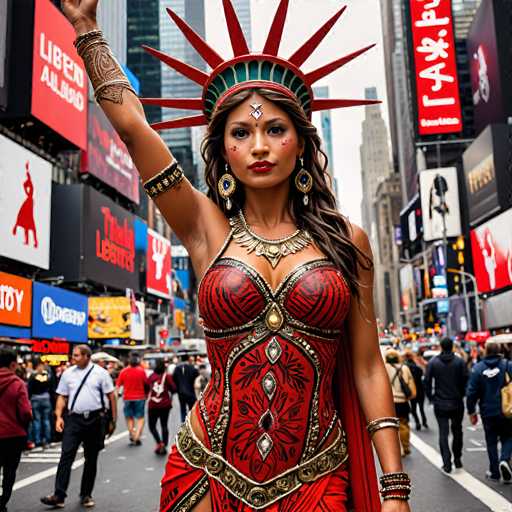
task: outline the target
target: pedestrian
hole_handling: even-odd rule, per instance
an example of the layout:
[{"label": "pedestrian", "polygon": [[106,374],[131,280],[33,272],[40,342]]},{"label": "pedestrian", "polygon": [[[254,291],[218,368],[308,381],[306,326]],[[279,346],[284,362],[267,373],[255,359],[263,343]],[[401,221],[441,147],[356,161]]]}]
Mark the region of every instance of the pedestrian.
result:
[{"label": "pedestrian", "polygon": [[26,441],[27,431],[29,423],[32,418],[32,413],[25,382],[16,375],[17,363],[16,353],[12,349],[0,348],[0,468],[2,472],[2,494],[0,498],[0,512],[7,512],[7,504],[11,496],[17,470]]},{"label": "pedestrian", "polygon": [[[149,378],[149,386],[150,390],[148,398],[148,416],[149,428],[156,442],[155,453],[159,455],[163,455],[167,452],[167,448],[169,439],[168,420],[172,405],[172,396],[177,390],[172,376],[167,373],[164,360],[158,360],[153,373]],[[157,425],[160,421],[161,435],[160,434]]]},{"label": "pedestrian", "polygon": [[52,410],[51,396],[54,391],[53,386],[52,378],[45,365],[40,359],[35,364],[35,370],[31,375],[28,381],[28,392],[32,407],[33,414],[32,431],[33,438],[31,440],[38,446],[46,447],[51,441],[52,434],[51,430]]},{"label": "pedestrian", "polygon": [[206,364],[199,364],[199,374],[196,378],[194,384],[194,389],[197,401],[199,400],[209,381],[209,377]]},{"label": "pedestrian", "polygon": [[182,361],[176,367],[173,374],[173,378],[176,385],[180,405],[181,421],[184,422],[187,414],[187,410],[190,411],[196,402],[196,397],[194,387],[195,380],[199,374],[194,364],[194,359],[191,355],[187,361],[187,356],[183,356]]},{"label": "pedestrian", "polygon": [[[473,367],[467,390],[467,410],[472,424],[476,425],[478,421],[476,406],[478,406],[484,429],[489,461],[489,469],[486,473],[486,478],[496,482],[501,478],[504,483],[510,483],[512,479],[512,470],[510,464],[510,460],[512,453],[512,420],[505,417],[502,412],[501,395],[500,390],[504,385],[506,371],[512,378],[512,363],[502,357],[500,344],[487,342],[485,346],[485,357]],[[499,454],[498,443],[501,443],[501,454]]]},{"label": "pedestrian", "polygon": [[[92,494],[96,477],[98,456],[104,445],[105,434],[112,435],[115,428],[117,413],[116,397],[112,380],[107,371],[90,361],[92,353],[89,345],[78,345],[73,348],[72,357],[73,365],[62,374],[57,388],[56,421],[56,430],[63,433],[61,455],[57,471],[54,494],[40,498],[43,504],[56,508],[64,508],[72,467],[78,448],[83,444],[85,462],[81,481],[80,496],[81,505],[88,508],[96,506]],[[111,420],[106,422],[108,406],[110,408]]]},{"label": "pedestrian", "polygon": [[[440,343],[442,353],[430,360],[427,366],[425,380],[425,386],[427,397],[434,407],[434,411],[439,429],[439,444],[443,462],[442,468],[444,472],[448,473],[452,472],[452,455],[455,468],[462,468],[463,431],[462,424],[464,413],[464,397],[468,376],[466,364],[462,358],[453,352],[453,341],[446,336]],[[449,445],[449,438],[450,430],[453,438],[451,451]]]},{"label": "pedestrian", "polygon": [[399,352],[395,349],[388,349],[385,353],[386,364],[385,365],[392,390],[396,414],[399,419],[399,434],[402,450],[402,456],[406,456],[411,453],[410,446],[410,429],[409,422],[410,406],[409,401],[416,396],[416,390],[414,380],[409,367],[403,363]]},{"label": "pedestrian", "polygon": [[124,413],[129,433],[130,446],[140,446],[142,443],[141,438],[144,427],[145,417],[145,404],[146,398],[149,388],[149,383],[144,369],[141,364],[141,360],[140,355],[136,352],[131,352],[129,360],[129,365],[121,371],[116,382],[116,387],[118,391],[123,387]]},{"label": "pedestrian", "polygon": [[[414,353],[410,349],[404,350],[404,364],[406,364],[411,372],[416,386],[416,397],[410,400],[411,410],[415,423],[416,430],[421,430],[421,427],[428,428],[427,420],[424,409],[425,395],[424,380],[423,382],[424,373],[422,368],[415,361]],[[418,414],[418,410],[421,417],[421,423]]]}]

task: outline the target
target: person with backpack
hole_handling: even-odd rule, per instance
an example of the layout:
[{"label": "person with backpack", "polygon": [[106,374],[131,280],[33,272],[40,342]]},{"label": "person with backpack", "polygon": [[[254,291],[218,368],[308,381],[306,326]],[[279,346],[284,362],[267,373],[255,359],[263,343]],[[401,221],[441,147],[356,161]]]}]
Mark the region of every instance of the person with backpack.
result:
[{"label": "person with backpack", "polygon": [[0,512],[7,512],[7,504],[10,499],[15,481],[17,469],[20,462],[22,452],[26,443],[27,429],[32,416],[32,412],[25,382],[16,375],[17,363],[16,353],[12,349],[0,348],[0,469],[2,473],[2,494],[0,498]]},{"label": "person with backpack", "polygon": [[409,422],[410,406],[409,401],[415,398],[416,394],[416,388],[412,374],[408,366],[403,364],[402,359],[398,351],[394,349],[388,349],[385,354],[386,365],[385,365],[391,385],[396,414],[400,421],[399,430],[399,435],[402,448],[402,456],[406,456],[411,453],[410,446],[410,427]]},{"label": "person with backpack", "polygon": [[[42,503],[53,508],[64,508],[72,468],[79,446],[83,444],[85,460],[81,483],[80,496],[81,505],[87,508],[96,506],[92,494],[96,477],[98,456],[104,445],[105,434],[113,435],[117,416],[117,406],[113,382],[107,371],[91,361],[92,352],[88,345],[78,345],[73,348],[72,359],[74,365],[64,372],[57,387],[56,422],[56,432],[63,432],[62,449],[56,477],[54,494],[40,498]],[[111,418],[107,424],[107,406],[110,406]]]},{"label": "person with backpack", "polygon": [[[462,468],[463,433],[462,424],[464,413],[464,401],[465,389],[468,377],[466,364],[463,359],[453,352],[453,342],[450,338],[446,337],[440,341],[442,352],[430,360],[427,366],[425,378],[425,387],[427,396],[434,407],[434,412],[439,428],[439,446],[443,461],[442,470],[446,473],[452,472],[452,455],[455,468]],[[449,439],[450,427],[453,436],[452,449],[450,452]]]},{"label": "person with backpack", "polygon": [[[171,375],[167,373],[165,364],[163,360],[159,360],[156,364],[154,371],[149,378],[149,386],[150,390],[148,400],[148,422],[150,431],[154,438],[156,443],[154,452],[159,455],[166,455],[169,438],[168,422],[170,411],[172,407],[172,394],[177,392],[177,388]],[[158,430],[157,425],[160,420],[161,436]]]},{"label": "person with backpack", "polygon": [[[512,377],[512,363],[502,357],[501,347],[498,343],[487,342],[485,346],[485,357],[473,367],[467,390],[466,403],[467,410],[472,424],[476,425],[478,421],[476,406],[478,405],[484,429],[489,461],[489,469],[486,473],[486,479],[498,482],[501,478],[502,482],[508,484],[512,482],[512,472],[510,461],[512,454],[512,419],[504,415],[502,408],[503,404],[501,394],[504,387]],[[501,443],[501,455],[498,449],[498,443]]]}]

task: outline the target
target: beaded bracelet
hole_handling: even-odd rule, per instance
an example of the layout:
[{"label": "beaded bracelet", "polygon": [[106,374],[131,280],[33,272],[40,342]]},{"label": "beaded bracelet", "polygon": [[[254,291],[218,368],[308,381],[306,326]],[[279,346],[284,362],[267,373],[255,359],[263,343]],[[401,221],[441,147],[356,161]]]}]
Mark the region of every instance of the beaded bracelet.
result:
[{"label": "beaded bracelet", "polygon": [[183,180],[184,176],[183,171],[176,161],[175,161],[163,170],[145,182],[143,186],[147,194],[150,198],[154,199],[163,193],[178,185]]},{"label": "beaded bracelet", "polygon": [[379,480],[381,485],[380,494],[384,500],[396,499],[405,501],[409,500],[412,488],[409,476],[404,472],[395,472],[393,473],[388,473],[381,476]]}]

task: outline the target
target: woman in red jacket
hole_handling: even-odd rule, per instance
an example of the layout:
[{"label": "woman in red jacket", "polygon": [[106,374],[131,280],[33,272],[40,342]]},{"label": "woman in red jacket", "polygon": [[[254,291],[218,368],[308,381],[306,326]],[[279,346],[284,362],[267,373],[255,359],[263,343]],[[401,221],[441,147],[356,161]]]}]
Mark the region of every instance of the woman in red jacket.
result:
[{"label": "woman in red jacket", "polygon": [[[172,405],[172,394],[177,391],[174,381],[171,375],[167,374],[164,361],[158,361],[153,374],[149,378],[150,391],[148,401],[148,416],[149,428],[155,440],[156,444],[155,453],[161,455],[166,454],[169,436],[168,423],[169,416]],[[157,424],[160,420],[161,436],[158,430]]]}]

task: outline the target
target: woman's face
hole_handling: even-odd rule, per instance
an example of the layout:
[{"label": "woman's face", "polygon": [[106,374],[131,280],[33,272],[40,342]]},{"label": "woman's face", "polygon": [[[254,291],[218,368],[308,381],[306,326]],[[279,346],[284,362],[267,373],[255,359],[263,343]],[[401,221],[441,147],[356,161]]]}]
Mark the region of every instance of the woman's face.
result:
[{"label": "woman's face", "polygon": [[[272,102],[255,93],[229,113],[225,126],[224,143],[225,157],[235,177],[246,187],[260,189],[274,187],[287,180],[295,168],[297,158],[301,156],[303,148],[295,127],[287,113]],[[250,115],[256,110],[260,111],[261,115]],[[255,109],[252,105],[260,107]]]}]

